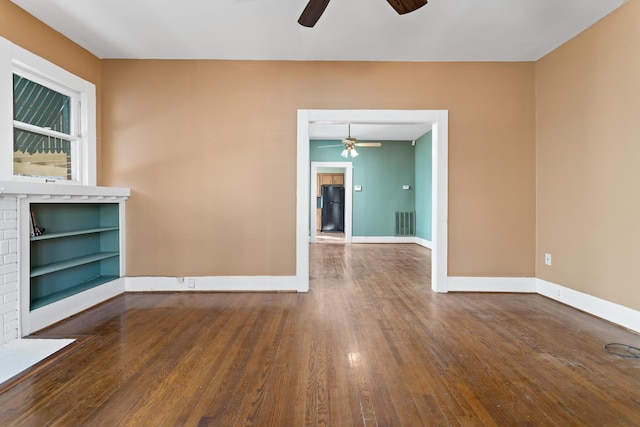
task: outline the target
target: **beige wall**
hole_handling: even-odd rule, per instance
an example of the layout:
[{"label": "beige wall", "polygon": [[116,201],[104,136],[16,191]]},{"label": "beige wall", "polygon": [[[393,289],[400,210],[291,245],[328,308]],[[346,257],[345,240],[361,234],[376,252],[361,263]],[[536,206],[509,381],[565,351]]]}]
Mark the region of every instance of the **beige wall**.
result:
[{"label": "beige wall", "polygon": [[[197,61],[102,61],[9,2],[0,2],[0,35],[97,85],[98,103],[98,184],[132,187],[133,195],[128,204],[127,275],[291,275],[295,273],[296,110],[321,108],[448,109],[450,113],[450,164],[449,271],[450,275],[487,276],[532,276],[534,272],[535,229],[534,65],[530,63],[463,63],[459,64]],[[274,204],[269,188],[279,188],[286,195]]]},{"label": "beige wall", "polygon": [[[636,309],[640,308],[640,157],[640,3],[634,0],[536,63],[537,131],[537,231],[536,276],[555,283]],[[544,252],[552,253],[553,261],[552,267],[544,266]]]},{"label": "beige wall", "polygon": [[[535,166],[534,63],[377,63],[107,60],[103,62],[103,184],[132,187],[133,193],[127,207],[127,275],[294,275],[295,269],[296,109],[449,109],[450,162],[449,273],[453,275],[486,276],[534,276],[535,228]],[[277,188],[283,196],[273,199],[272,188]]]},{"label": "beige wall", "polygon": [[[89,52],[35,18],[23,10],[7,0],[0,0],[0,36],[29,51],[96,85],[97,108],[98,113],[97,122],[97,148],[99,154],[101,141],[101,122],[100,118],[101,90],[100,82],[101,72],[101,60]],[[100,177],[100,158],[98,158],[98,180]]]}]

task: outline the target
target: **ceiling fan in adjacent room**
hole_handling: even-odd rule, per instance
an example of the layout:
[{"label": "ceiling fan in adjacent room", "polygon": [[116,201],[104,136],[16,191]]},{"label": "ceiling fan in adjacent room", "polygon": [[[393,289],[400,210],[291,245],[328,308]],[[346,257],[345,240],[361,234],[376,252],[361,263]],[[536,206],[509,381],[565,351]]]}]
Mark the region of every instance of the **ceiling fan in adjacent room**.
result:
[{"label": "ceiling fan in adjacent room", "polygon": [[325,148],[343,146],[344,148],[340,156],[348,158],[350,154],[352,158],[357,157],[359,154],[355,147],[380,147],[383,145],[379,142],[358,142],[358,140],[350,135],[350,125],[349,123],[348,137],[342,140],[342,144],[336,144],[332,145],[320,146],[317,148]]},{"label": "ceiling fan in adjacent room", "polygon": [[[299,24],[306,27],[313,27],[322,15],[330,0],[310,0],[301,15],[298,21]],[[387,0],[388,3],[395,9],[398,14],[406,14],[414,11],[427,4],[427,0]]]}]

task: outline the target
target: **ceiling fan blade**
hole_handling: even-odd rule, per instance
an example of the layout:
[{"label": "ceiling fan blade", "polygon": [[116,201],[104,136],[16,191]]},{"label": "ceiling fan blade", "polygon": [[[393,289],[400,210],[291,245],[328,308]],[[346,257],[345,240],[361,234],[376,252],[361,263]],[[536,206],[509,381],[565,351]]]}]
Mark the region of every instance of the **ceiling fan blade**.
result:
[{"label": "ceiling fan blade", "polygon": [[317,22],[322,15],[328,4],[330,0],[309,0],[308,4],[303,11],[298,21],[299,24],[306,27],[313,27]]},{"label": "ceiling fan blade", "polygon": [[337,144],[335,145],[331,145],[319,146],[316,148],[321,148],[338,147],[343,147],[343,144]]},{"label": "ceiling fan blade", "polygon": [[427,4],[427,0],[387,0],[388,3],[395,9],[398,14],[404,14],[412,12]]},{"label": "ceiling fan blade", "polygon": [[357,146],[360,147],[381,147],[382,145],[382,143],[378,142],[359,142],[354,144]]}]

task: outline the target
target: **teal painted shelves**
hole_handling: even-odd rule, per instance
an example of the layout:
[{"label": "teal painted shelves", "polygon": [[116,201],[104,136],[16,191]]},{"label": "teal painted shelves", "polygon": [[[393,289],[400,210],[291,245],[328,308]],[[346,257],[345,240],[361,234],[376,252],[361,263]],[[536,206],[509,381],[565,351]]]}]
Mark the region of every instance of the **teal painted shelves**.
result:
[{"label": "teal painted shelves", "polygon": [[72,231],[52,233],[48,233],[36,236],[31,236],[31,241],[37,241],[55,239],[59,238],[77,236],[87,234],[101,233],[103,232],[119,230],[119,227],[102,227]]},{"label": "teal painted shelves", "polygon": [[117,279],[120,276],[100,276],[65,289],[39,298],[32,299],[31,304],[31,310],[34,310],[77,294]]},{"label": "teal painted shelves", "polygon": [[75,267],[119,256],[119,252],[106,252],[102,253],[97,253],[74,258],[62,261],[31,268],[30,277],[35,277]]},{"label": "teal painted shelves", "polygon": [[120,211],[118,203],[106,202],[71,203],[40,202],[29,204],[32,217],[38,226],[46,228],[45,234],[30,237],[30,309],[35,310],[114,280],[120,277]]}]

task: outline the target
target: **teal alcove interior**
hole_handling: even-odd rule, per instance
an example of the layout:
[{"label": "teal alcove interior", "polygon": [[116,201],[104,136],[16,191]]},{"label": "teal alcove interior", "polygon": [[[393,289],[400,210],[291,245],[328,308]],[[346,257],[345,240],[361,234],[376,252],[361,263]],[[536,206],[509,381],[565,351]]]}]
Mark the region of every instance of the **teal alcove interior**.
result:
[{"label": "teal alcove interior", "polygon": [[[343,162],[348,161],[353,163],[353,186],[360,185],[363,191],[353,192],[353,236],[395,236],[395,211],[416,211],[416,236],[431,242],[432,170],[432,135],[431,131],[416,141],[415,146],[409,141],[382,141],[382,147],[358,147],[359,156],[346,159],[340,156],[342,150],[340,146],[325,148],[318,148],[326,145],[341,144],[338,140],[315,140],[310,142],[310,162]],[[403,190],[403,185],[409,185],[411,190]]]}]

